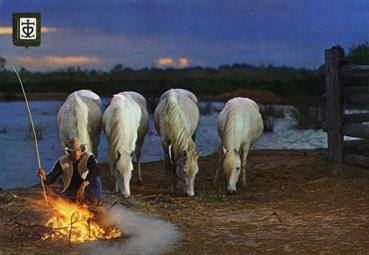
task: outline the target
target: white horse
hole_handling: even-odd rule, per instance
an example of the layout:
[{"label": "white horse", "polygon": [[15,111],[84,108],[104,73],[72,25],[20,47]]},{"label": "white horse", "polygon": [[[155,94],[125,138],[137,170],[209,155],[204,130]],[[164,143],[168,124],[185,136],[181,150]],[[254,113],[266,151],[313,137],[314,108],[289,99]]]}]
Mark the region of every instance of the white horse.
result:
[{"label": "white horse", "polygon": [[169,175],[170,192],[174,195],[175,189],[176,178],[179,178],[184,193],[190,196],[194,196],[194,184],[196,175],[198,172],[198,164],[197,162],[199,155],[196,151],[196,146],[193,139],[195,135],[199,120],[199,111],[197,105],[197,99],[195,95],[187,90],[179,89],[170,89],[161,96],[159,103],[155,110],[154,117],[155,126],[160,136],[162,145],[164,152],[164,162],[167,173],[167,180]]},{"label": "white horse", "polygon": [[141,150],[148,127],[148,119],[147,104],[145,98],[141,95],[135,92],[121,92],[121,93],[114,95],[109,106],[105,111],[103,117],[103,122],[105,133],[107,137],[109,146],[109,154],[108,161],[110,170],[115,179],[115,189],[117,193],[121,193],[126,198],[130,196],[130,181],[133,169],[132,157],[134,152],[136,156],[138,172],[138,183],[142,183],[142,178],[140,162],[141,158]]},{"label": "white horse", "polygon": [[91,152],[97,157],[97,149],[100,139],[102,114],[101,107],[101,100],[99,96],[90,90],[80,90],[74,92],[69,95],[64,103],[59,109],[57,117],[57,122],[60,132],[60,137],[63,148],[64,149],[69,141],[74,137],[78,137],[87,148]]},{"label": "white horse", "polygon": [[246,160],[250,147],[261,135],[263,131],[263,122],[258,106],[252,99],[238,97],[232,99],[227,102],[218,117],[218,133],[222,141],[218,151],[220,155],[213,181],[216,184],[221,166],[220,165],[223,160],[223,167],[225,175],[228,192],[232,193],[236,192],[236,186],[242,167],[242,185],[246,188]]}]

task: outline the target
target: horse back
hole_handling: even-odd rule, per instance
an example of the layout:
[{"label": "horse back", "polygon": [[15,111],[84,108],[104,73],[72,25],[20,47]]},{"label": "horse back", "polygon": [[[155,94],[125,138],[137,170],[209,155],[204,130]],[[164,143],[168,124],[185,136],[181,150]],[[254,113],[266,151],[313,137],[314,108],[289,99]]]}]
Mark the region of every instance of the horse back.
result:
[{"label": "horse back", "polygon": [[194,134],[197,128],[199,120],[199,110],[196,104],[193,97],[197,98],[191,92],[184,90],[180,89],[172,89],[167,91],[162,95],[159,103],[155,111],[154,116],[154,120],[155,126],[159,134],[166,133],[163,129],[167,129],[168,125],[177,125],[186,128],[187,133],[191,136]]},{"label": "horse back", "polygon": [[263,129],[263,124],[259,108],[256,103],[252,100],[247,98],[235,98],[228,101],[220,113],[218,117],[218,133],[222,140],[224,144],[230,143],[237,147],[236,143],[237,144],[242,144],[246,142],[253,143],[259,138],[262,133]]}]

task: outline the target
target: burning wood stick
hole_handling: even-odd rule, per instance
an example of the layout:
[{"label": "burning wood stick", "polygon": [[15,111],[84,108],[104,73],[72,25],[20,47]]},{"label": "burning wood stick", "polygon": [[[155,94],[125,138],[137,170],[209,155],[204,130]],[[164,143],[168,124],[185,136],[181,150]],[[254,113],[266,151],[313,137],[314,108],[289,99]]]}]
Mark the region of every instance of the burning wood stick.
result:
[{"label": "burning wood stick", "polygon": [[113,208],[117,203],[118,205],[118,200],[116,200],[108,207],[107,211],[108,211]]},{"label": "burning wood stick", "polygon": [[91,228],[90,224],[91,220],[91,216],[90,219],[89,217],[87,221],[88,225],[88,239],[91,240],[91,234],[90,231],[91,233]]},{"label": "burning wood stick", "polygon": [[[26,105],[28,112],[29,118],[30,120],[33,133],[36,151],[36,155],[38,164],[38,167],[41,168],[41,164],[38,146],[37,138],[34,125],[32,116],[28,102],[26,94],[24,89],[23,84],[20,77],[18,73],[15,65],[13,65],[14,70],[17,76],[20,83],[21,87],[25,100]],[[45,201],[46,205],[46,209],[49,214],[49,212],[47,196],[43,180],[40,178],[44,196]]]},{"label": "burning wood stick", "polygon": [[[20,226],[26,228],[40,228],[48,230],[53,231],[64,229],[66,229],[70,227],[71,226],[61,227],[57,227],[59,228],[54,227],[50,227],[38,224],[34,224],[30,225],[24,224],[17,221],[14,221],[14,223],[18,226]],[[76,222],[72,222],[73,225]]]},{"label": "burning wood stick", "polygon": [[74,222],[73,223],[73,218],[76,213],[75,211],[71,216],[70,223],[69,235],[68,236],[69,246],[72,247],[71,241],[71,237],[73,224]]}]

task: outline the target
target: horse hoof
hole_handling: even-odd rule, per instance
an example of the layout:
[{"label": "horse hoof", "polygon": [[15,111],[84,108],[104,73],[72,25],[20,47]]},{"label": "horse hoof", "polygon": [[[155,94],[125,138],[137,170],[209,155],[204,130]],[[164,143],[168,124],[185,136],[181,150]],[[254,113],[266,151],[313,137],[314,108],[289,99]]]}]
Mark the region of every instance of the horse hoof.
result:
[{"label": "horse hoof", "polygon": [[227,190],[227,193],[230,195],[236,194],[236,190]]}]

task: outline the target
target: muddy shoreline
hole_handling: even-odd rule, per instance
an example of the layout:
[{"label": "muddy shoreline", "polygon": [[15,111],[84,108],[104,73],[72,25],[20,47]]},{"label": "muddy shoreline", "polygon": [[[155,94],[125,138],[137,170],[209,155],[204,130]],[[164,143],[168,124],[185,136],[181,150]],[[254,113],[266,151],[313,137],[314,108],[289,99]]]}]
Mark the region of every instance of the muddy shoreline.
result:
[{"label": "muddy shoreline", "polygon": [[[250,153],[248,164],[248,190],[241,190],[235,195],[230,196],[225,193],[222,185],[213,188],[210,178],[216,158],[214,155],[201,158],[199,162],[200,172],[196,181],[197,196],[190,198],[178,196],[173,198],[165,187],[165,174],[161,160],[143,164],[144,182],[140,187],[133,182],[131,200],[125,200],[109,193],[104,198],[106,202],[118,199],[122,205],[139,212],[149,213],[174,224],[181,233],[182,239],[170,250],[160,254],[314,254],[318,253],[329,254],[365,254],[369,245],[369,227],[367,219],[369,218],[369,175],[365,170],[348,166],[344,167],[345,172],[336,177],[329,177],[327,167],[326,152],[322,150],[257,150]],[[34,243],[20,236],[15,225],[9,219],[15,218],[32,221],[42,217],[30,209],[26,201],[28,196],[40,195],[40,186],[0,191],[0,251],[4,254],[54,254],[77,253],[78,247],[70,248],[67,243],[53,244],[52,249],[45,249],[50,243]],[[105,175],[104,179],[105,189],[109,191],[112,187],[112,183]]]}]

